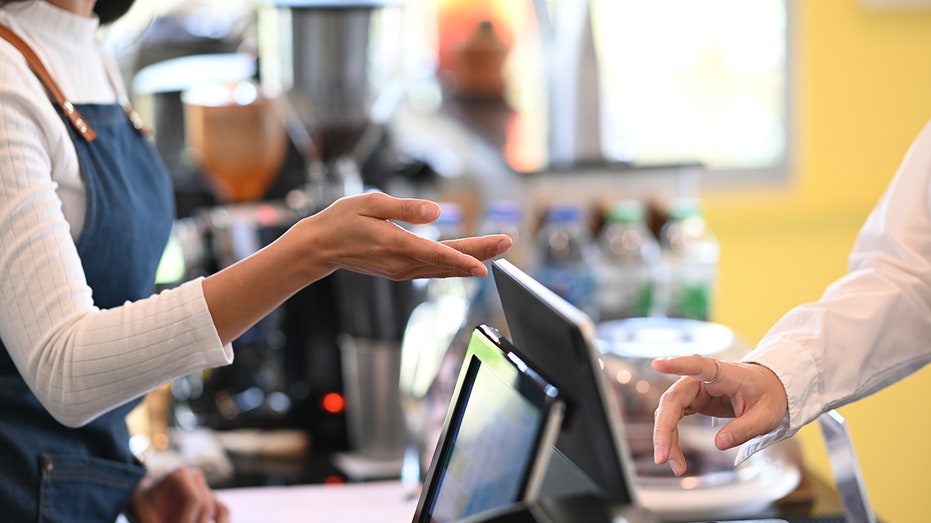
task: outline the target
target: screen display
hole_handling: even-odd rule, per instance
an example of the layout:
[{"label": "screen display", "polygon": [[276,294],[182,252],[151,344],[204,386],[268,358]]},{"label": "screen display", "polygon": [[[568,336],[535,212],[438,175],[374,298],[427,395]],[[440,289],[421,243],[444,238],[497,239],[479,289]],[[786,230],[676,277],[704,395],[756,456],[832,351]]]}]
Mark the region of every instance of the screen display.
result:
[{"label": "screen display", "polygon": [[442,459],[437,491],[431,508],[432,520],[441,523],[455,521],[494,508],[506,505],[518,500],[535,447],[543,419],[543,410],[516,390],[489,367],[474,359],[467,372],[475,374],[456,426],[450,427],[451,443]]}]

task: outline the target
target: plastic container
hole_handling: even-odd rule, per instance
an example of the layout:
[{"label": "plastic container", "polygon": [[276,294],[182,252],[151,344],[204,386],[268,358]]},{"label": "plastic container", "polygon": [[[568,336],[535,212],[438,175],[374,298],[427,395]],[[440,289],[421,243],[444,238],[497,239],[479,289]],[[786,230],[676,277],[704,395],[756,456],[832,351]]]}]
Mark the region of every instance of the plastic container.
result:
[{"label": "plastic container", "polygon": [[717,274],[717,268],[720,252],[718,240],[708,227],[702,215],[700,204],[696,199],[681,199],[673,202],[669,210],[669,216],[660,233],[660,240],[663,251],[663,283],[662,306],[666,316],[674,318],[685,318],[706,321],[711,317]]},{"label": "plastic container", "polygon": [[648,316],[654,311],[655,274],[661,259],[661,251],[658,241],[646,225],[644,204],[635,200],[625,200],[618,203],[608,210],[606,223],[598,237],[599,254],[597,278],[599,316],[601,321]]},{"label": "plastic container", "polygon": [[596,295],[595,262],[596,258],[595,245],[590,230],[584,220],[581,207],[573,204],[559,203],[550,207],[537,237],[539,260],[535,278],[548,288],[597,320],[598,313]]}]

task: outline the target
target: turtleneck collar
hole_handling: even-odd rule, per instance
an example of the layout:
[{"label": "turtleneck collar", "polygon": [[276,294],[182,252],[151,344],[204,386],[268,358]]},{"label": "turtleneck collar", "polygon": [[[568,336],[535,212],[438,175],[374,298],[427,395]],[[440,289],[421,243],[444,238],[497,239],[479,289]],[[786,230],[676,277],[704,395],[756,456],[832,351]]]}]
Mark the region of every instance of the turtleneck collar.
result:
[{"label": "turtleneck collar", "polygon": [[16,18],[19,23],[29,27],[31,34],[48,42],[62,41],[64,45],[74,45],[81,46],[92,44],[96,41],[96,33],[99,27],[99,19],[95,16],[91,17],[81,16],[53,5],[44,0],[34,0],[27,2],[9,4],[3,8]]}]

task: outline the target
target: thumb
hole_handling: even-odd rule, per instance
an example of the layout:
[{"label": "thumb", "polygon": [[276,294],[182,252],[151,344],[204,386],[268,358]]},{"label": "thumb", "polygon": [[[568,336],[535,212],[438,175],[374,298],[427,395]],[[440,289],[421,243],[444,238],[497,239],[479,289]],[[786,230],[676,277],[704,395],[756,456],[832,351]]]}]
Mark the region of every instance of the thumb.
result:
[{"label": "thumb", "polygon": [[759,408],[748,410],[743,414],[727,422],[718,432],[715,437],[715,445],[720,450],[726,450],[743,444],[755,437],[769,432],[773,427],[766,414],[765,409]]},{"label": "thumb", "polygon": [[372,192],[348,198],[356,198],[360,201],[365,201],[367,205],[363,213],[375,218],[398,221],[415,224],[423,224],[432,222],[438,218],[441,212],[441,207],[438,203],[428,200],[409,198],[396,198],[381,192]]}]

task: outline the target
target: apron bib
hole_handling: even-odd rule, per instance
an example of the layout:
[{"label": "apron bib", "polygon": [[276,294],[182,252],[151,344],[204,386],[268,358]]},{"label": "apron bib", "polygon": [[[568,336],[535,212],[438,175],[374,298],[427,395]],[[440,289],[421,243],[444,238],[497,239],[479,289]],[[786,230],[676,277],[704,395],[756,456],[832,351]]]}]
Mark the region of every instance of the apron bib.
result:
[{"label": "apron bib", "polygon": [[[170,233],[174,208],[170,179],[151,143],[141,134],[139,121],[131,118],[121,105],[71,105],[63,96],[33,54],[16,36],[0,25],[0,35],[18,47],[45,86],[69,130],[78,156],[81,174],[86,188],[86,218],[76,244],[96,306],[105,309],[150,296],[154,289],[155,272]],[[0,345],[0,519],[12,521],[69,522],[111,522],[125,509],[132,491],[146,471],[129,451],[125,416],[140,400],[132,401],[75,430],[57,423],[39,403],[13,365],[6,348]]]}]

